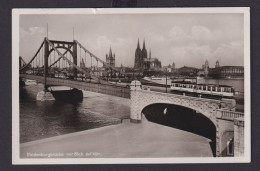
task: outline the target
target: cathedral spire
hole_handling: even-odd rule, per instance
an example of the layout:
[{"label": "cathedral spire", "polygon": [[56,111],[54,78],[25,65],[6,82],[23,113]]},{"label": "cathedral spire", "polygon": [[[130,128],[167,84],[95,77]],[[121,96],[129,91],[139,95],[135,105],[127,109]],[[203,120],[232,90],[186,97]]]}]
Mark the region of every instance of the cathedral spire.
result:
[{"label": "cathedral spire", "polygon": [[138,40],[137,49],[140,49],[139,41],[139,37]]},{"label": "cathedral spire", "polygon": [[112,52],[111,47],[110,45],[109,57],[112,57]]},{"label": "cathedral spire", "polygon": [[143,41],[143,49],[146,49],[145,44],[145,38]]}]

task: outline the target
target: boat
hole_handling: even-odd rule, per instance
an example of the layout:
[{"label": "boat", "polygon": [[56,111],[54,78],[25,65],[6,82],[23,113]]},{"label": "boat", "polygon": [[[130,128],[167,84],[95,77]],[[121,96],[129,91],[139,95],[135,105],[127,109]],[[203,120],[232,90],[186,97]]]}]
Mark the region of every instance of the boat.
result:
[{"label": "boat", "polygon": [[172,93],[185,95],[198,97],[209,98],[218,98],[216,99],[223,98],[233,98],[234,96],[234,92],[235,92],[233,87],[225,85],[206,84],[198,84],[190,82],[184,81],[172,81],[171,84],[170,89]]}]

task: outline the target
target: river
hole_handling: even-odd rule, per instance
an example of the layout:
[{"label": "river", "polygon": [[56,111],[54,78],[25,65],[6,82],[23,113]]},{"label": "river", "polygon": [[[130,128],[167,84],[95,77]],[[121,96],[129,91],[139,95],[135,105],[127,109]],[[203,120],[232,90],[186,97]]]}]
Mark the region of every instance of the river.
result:
[{"label": "river", "polygon": [[71,103],[56,100],[54,101],[36,101],[36,96],[38,92],[43,90],[43,85],[39,84],[37,85],[32,85],[26,86],[20,89],[20,142],[22,143],[26,142],[45,138],[69,133],[81,131],[114,124],[121,123],[121,119],[125,118],[129,118],[130,112],[129,103],[129,99],[126,99],[115,97],[94,93],[88,92],[83,92],[85,97],[81,102]]}]

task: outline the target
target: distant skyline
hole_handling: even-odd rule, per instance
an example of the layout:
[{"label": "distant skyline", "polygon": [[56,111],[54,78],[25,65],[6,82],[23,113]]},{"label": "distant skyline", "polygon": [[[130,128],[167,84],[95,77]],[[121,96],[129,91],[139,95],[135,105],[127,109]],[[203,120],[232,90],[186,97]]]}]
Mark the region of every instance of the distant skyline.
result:
[{"label": "distant skyline", "polygon": [[170,64],[174,62],[177,68],[184,66],[190,66],[200,68],[208,59],[210,67],[214,67],[217,60],[219,60],[221,66],[228,65],[243,66],[244,61],[244,29],[243,14],[219,14],[119,14],[111,14],[107,15],[101,14],[96,15],[88,14],[63,15],[53,14],[20,15],[20,55],[28,62],[37,50],[46,35],[46,26],[48,22],[48,39],[69,41],[73,41],[73,26],[74,28],[74,38],[77,40],[93,53],[105,61],[105,57],[111,47],[116,59],[116,66],[122,65],[133,67],[138,38],[142,48],[144,38],[145,40],[147,52],[151,49],[152,57],[156,57],[161,61],[163,66]]}]

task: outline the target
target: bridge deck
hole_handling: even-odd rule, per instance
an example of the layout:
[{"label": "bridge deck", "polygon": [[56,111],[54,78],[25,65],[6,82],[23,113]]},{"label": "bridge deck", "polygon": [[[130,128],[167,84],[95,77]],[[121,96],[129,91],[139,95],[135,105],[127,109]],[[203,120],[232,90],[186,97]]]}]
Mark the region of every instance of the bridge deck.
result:
[{"label": "bridge deck", "polygon": [[[108,85],[93,83],[76,80],[72,80],[66,79],[57,78],[47,77],[46,80],[46,84],[49,85],[65,86],[73,88],[75,88],[88,91],[97,92],[99,93],[111,95],[126,98],[130,98],[130,89],[126,87],[114,85]],[[35,80],[41,83],[45,82],[44,81],[44,77],[40,76],[30,75],[24,74],[20,74],[20,77],[23,78],[28,79]]]}]

